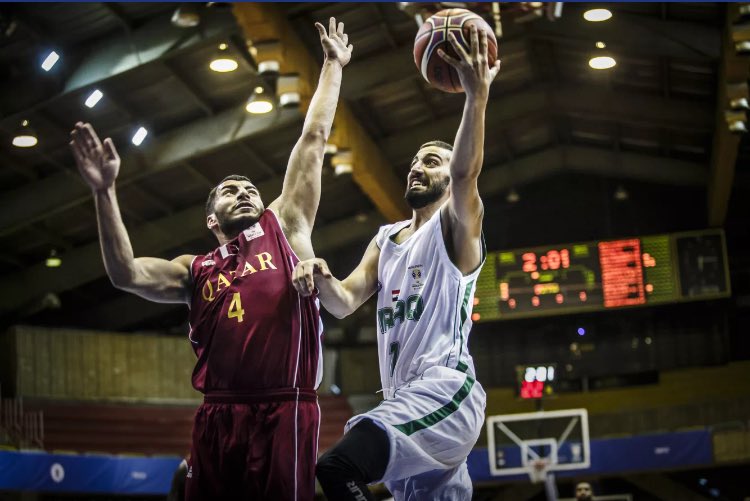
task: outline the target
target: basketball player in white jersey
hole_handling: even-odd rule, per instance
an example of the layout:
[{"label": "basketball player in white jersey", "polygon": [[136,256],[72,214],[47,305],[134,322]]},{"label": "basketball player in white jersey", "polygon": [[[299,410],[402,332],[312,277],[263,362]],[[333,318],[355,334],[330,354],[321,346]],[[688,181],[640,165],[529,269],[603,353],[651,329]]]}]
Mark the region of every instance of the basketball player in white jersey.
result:
[{"label": "basketball player in white jersey", "polygon": [[366,484],[383,481],[397,500],[470,500],[472,488],[465,461],[478,437],[484,421],[485,393],[475,378],[475,369],[467,347],[476,280],[485,258],[482,230],[483,208],[476,183],[483,163],[484,121],[490,85],[500,70],[499,60],[490,68],[487,59],[487,37],[472,28],[469,54],[452,37],[451,42],[460,58],[454,59],[440,51],[440,56],[456,69],[467,97],[454,147],[436,140],[423,145],[413,158],[405,198],[414,211],[411,219],[382,227],[368,247],[358,267],[344,281],[333,278],[324,259],[300,261],[292,278],[301,295],[310,295],[317,286],[322,305],[338,318],[349,315],[374,293],[378,291],[378,346],[384,401],[376,408],[347,422],[345,437],[319,460],[315,471],[328,500],[373,500]]}]

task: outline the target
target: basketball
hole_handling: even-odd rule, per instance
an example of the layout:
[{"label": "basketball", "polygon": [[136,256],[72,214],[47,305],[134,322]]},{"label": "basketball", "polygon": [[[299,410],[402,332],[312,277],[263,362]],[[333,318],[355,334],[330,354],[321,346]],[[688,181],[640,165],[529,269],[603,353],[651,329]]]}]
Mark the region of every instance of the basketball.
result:
[{"label": "basketball", "polygon": [[453,32],[461,45],[469,54],[471,49],[470,29],[473,24],[480,31],[487,32],[488,52],[488,66],[494,65],[497,55],[497,42],[494,32],[487,22],[480,16],[470,11],[463,9],[446,9],[438,12],[425,21],[416,35],[414,47],[414,57],[415,63],[422,75],[432,86],[445,92],[456,93],[463,91],[457,72],[437,54],[437,49],[442,48],[450,57],[459,58],[452,46],[448,37],[449,32]]}]

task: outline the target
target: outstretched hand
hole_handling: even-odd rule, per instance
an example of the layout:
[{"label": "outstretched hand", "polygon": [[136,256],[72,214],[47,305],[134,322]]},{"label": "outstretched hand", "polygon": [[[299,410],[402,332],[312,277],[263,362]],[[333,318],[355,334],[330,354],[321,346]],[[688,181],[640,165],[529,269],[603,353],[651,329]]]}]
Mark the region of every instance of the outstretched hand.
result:
[{"label": "outstretched hand", "polygon": [[482,30],[480,34],[476,26],[472,25],[470,29],[470,38],[471,44],[470,53],[467,52],[457,39],[453,32],[449,32],[449,41],[458,55],[458,59],[450,56],[440,48],[437,54],[457,71],[462,86],[469,97],[487,97],[489,93],[489,87],[499,72],[502,63],[498,58],[491,68],[488,63],[488,52],[487,33]]},{"label": "outstretched hand", "polygon": [[90,123],[78,122],[71,134],[70,146],[74,155],[78,169],[85,181],[93,191],[106,189],[114,185],[120,166],[120,158],[111,139],[107,137],[102,143]]},{"label": "outstretched hand", "polygon": [[329,21],[329,27],[327,33],[324,26],[320,23],[316,21],[315,25],[319,32],[321,43],[326,60],[331,61],[337,61],[342,67],[349,63],[354,45],[348,43],[348,36],[344,31],[344,23],[340,22],[337,27],[336,19],[332,16]]}]

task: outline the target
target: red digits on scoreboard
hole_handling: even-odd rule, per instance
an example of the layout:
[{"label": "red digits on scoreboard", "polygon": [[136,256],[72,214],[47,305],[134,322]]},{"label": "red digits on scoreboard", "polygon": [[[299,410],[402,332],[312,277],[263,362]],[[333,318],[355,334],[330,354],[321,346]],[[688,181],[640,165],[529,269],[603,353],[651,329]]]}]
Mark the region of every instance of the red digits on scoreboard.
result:
[{"label": "red digits on scoreboard", "polygon": [[563,249],[560,251],[560,255],[562,266],[562,268],[566,269],[570,267],[570,261],[569,250],[567,249]]},{"label": "red digits on scoreboard", "polygon": [[531,252],[527,252],[522,255],[523,264],[522,271],[524,272],[531,273],[537,271],[536,259],[536,255]]}]

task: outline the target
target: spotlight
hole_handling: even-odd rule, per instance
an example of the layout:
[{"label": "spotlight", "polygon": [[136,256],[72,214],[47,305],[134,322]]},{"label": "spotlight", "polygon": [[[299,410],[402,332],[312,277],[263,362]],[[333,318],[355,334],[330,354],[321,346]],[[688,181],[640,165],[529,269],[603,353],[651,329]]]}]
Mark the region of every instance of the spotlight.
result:
[{"label": "spotlight", "polygon": [[332,155],[338,153],[338,149],[337,145],[330,143],[326,143],[324,149],[324,154],[328,155]]},{"label": "spotlight", "polygon": [[268,113],[273,110],[274,106],[273,101],[269,95],[262,86],[257,86],[253,94],[249,99],[246,105],[246,111],[252,114],[263,114]]},{"label": "spotlight", "polygon": [[103,93],[97,89],[96,89],[89,95],[84,104],[88,107],[93,108],[100,101],[103,96]]},{"label": "spotlight", "polygon": [[50,268],[55,268],[60,267],[62,263],[62,259],[57,255],[57,251],[53,248],[50,253],[45,262],[46,266]]},{"label": "spotlight", "polygon": [[615,59],[609,56],[598,56],[592,57],[589,61],[589,65],[591,68],[599,70],[604,69],[610,69],[616,65]]},{"label": "spotlight", "polygon": [[258,63],[258,73],[263,76],[268,76],[270,77],[278,75],[280,70],[280,63],[275,60],[269,60],[267,61],[263,61]]},{"label": "spotlight", "polygon": [[628,199],[629,198],[629,194],[626,190],[622,185],[618,185],[614,194],[614,196],[615,200],[620,201],[624,201]]},{"label": "spotlight", "polygon": [[135,133],[131,140],[133,145],[137,146],[140,146],[147,135],[148,133],[147,129],[143,127],[139,127],[137,131]]},{"label": "spotlight", "polygon": [[301,99],[299,91],[299,75],[295,74],[291,74],[289,75],[280,75],[276,83],[276,87],[279,98],[279,103],[282,108],[294,108],[298,107]]},{"label": "spotlight", "polygon": [[353,156],[351,151],[342,149],[332,156],[331,163],[334,168],[334,172],[336,176],[338,176],[351,173],[353,169]]},{"label": "spotlight", "polygon": [[739,134],[748,132],[747,125],[746,126],[747,119],[747,115],[744,110],[740,110],[736,111],[732,110],[733,111],[725,111],[725,118],[728,128],[730,132]]},{"label": "spotlight", "polygon": [[516,203],[520,201],[520,197],[518,193],[517,193],[515,189],[511,189],[507,195],[505,200],[509,203]]},{"label": "spotlight", "polygon": [[186,3],[179,6],[175,11],[171,19],[171,23],[175,26],[181,28],[191,28],[199,25],[200,21],[200,16],[198,8],[195,4]]},{"label": "spotlight", "polygon": [[738,54],[743,54],[741,55],[749,54],[750,52],[750,41],[741,41],[743,42],[739,42],[735,43],[735,49]]},{"label": "spotlight", "polygon": [[599,41],[595,43],[596,48],[602,49],[606,48],[606,44],[604,42],[600,41]]},{"label": "spotlight", "polygon": [[60,56],[53,50],[44,60],[41,65],[42,69],[46,71],[50,71],[60,58]]},{"label": "spotlight", "polygon": [[35,146],[38,142],[38,138],[36,133],[30,126],[28,120],[23,120],[20,127],[12,141],[12,144],[17,147],[26,148]]},{"label": "spotlight", "polygon": [[597,9],[591,9],[586,11],[583,15],[584,19],[590,22],[600,22],[608,20],[612,17],[612,13],[607,9],[599,8]]},{"label": "spotlight", "polygon": [[225,43],[219,44],[219,51],[209,65],[210,69],[218,73],[232,72],[238,68],[238,62],[228,54],[226,52],[229,46]]}]

